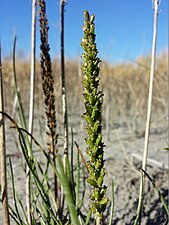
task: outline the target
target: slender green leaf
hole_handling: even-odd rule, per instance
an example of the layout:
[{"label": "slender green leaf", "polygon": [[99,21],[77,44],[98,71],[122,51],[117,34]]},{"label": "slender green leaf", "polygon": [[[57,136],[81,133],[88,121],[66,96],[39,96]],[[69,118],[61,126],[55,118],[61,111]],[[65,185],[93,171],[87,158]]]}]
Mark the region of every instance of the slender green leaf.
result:
[{"label": "slender green leaf", "polygon": [[76,157],[76,207],[77,207],[79,202],[79,198],[80,184],[80,162],[79,153],[77,150]]},{"label": "slender green leaf", "polygon": [[73,198],[73,196],[70,185],[69,181],[67,180],[67,176],[65,174],[63,166],[63,162],[62,162],[59,154],[56,159],[56,161],[57,169],[55,166],[53,162],[49,159],[53,169],[57,176],[63,188],[66,198],[67,203],[68,205],[71,218],[72,225],[73,224],[80,225],[80,223],[78,219],[77,213],[75,205]]},{"label": "slender green leaf", "polygon": [[11,175],[12,186],[13,198],[14,205],[17,218],[20,225],[25,225],[25,224],[22,219],[21,220],[20,214],[17,203],[16,194],[15,186],[14,177],[12,165],[11,158],[9,158],[9,162]]},{"label": "slender green leaf", "polygon": [[111,189],[112,193],[111,206],[110,210],[110,214],[109,225],[112,225],[113,216],[114,210],[114,204],[115,200],[114,195],[114,183],[112,179],[112,191]]},{"label": "slender green leaf", "polygon": [[168,216],[169,216],[169,209],[165,200],[158,187],[156,186],[155,182],[146,171],[142,169],[142,170],[149,180],[157,192],[162,203]]}]

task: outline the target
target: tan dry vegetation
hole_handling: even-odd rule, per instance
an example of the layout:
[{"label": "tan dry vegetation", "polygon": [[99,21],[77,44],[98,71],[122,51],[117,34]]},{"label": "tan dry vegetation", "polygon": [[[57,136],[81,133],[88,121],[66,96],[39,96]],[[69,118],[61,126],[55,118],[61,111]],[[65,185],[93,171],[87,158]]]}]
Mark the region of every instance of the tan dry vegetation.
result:
[{"label": "tan dry vegetation", "polygon": [[[140,117],[144,121],[146,117],[147,101],[149,80],[150,66],[150,55],[146,56],[142,56],[132,62],[126,63],[122,63],[112,66],[105,62],[104,61],[101,68],[102,80],[103,89],[108,90],[108,98],[109,102],[111,102],[111,112],[112,118],[119,116],[130,118],[136,123],[139,122]],[[166,108],[167,104],[167,52],[164,51],[158,55],[157,60],[157,65],[155,75],[155,84],[153,100],[153,112],[152,119],[155,120],[162,117],[166,116],[167,110]],[[104,91],[106,95],[107,91]]]},{"label": "tan dry vegetation", "polygon": [[[116,64],[111,64],[105,61],[102,61],[101,66],[101,83],[104,94],[104,103],[103,114],[105,116],[107,106],[109,106],[109,115],[110,121],[114,121],[119,117],[123,119],[128,118],[132,119],[133,126],[136,126],[139,122],[140,118],[144,120],[146,116],[147,99],[149,78],[150,56],[142,56],[135,60]],[[83,111],[83,101],[82,94],[83,90],[82,83],[82,75],[80,69],[81,65],[75,58],[71,60],[66,60],[66,80],[68,100],[68,104],[69,114],[73,114],[76,113],[80,115]],[[167,51],[162,51],[157,58],[157,64],[155,78],[155,85],[153,101],[153,113],[152,118],[155,120],[162,118],[166,116],[167,108],[166,110],[167,102]],[[29,97],[30,69],[30,62],[25,59],[16,59],[16,69],[19,89],[23,99],[25,109],[29,106]],[[9,58],[3,59],[3,73],[4,79],[5,101],[7,111],[10,112],[13,106],[14,98],[14,91],[12,62]],[[57,58],[53,60],[53,72],[55,81],[56,111],[61,115],[62,110],[61,103],[61,92],[60,69],[60,62]],[[36,89],[35,99],[37,110],[43,109],[42,102],[41,80],[40,73],[39,63],[37,63],[36,70]],[[105,121],[104,116],[103,117],[103,121]]]},{"label": "tan dry vegetation", "polygon": [[[136,211],[139,186],[139,174],[137,173],[140,165],[140,161],[135,160],[131,157],[133,153],[138,153],[141,157],[144,137],[140,131],[141,128],[145,129],[145,124],[149,78],[150,56],[143,56],[133,61],[115,64],[111,64],[102,60],[101,67],[101,87],[104,93],[103,126],[107,126],[106,119],[108,109],[109,115],[109,137],[106,138],[107,128],[104,132],[106,147],[105,155],[107,172],[106,178],[109,185],[112,178],[115,180],[115,191],[116,195],[115,204],[115,221],[120,225],[122,220],[124,225],[130,223],[125,221],[130,221],[134,218]],[[158,162],[166,162],[166,153],[161,152],[166,137],[167,89],[167,54],[164,50],[157,58],[157,65],[155,79],[155,84],[153,108],[153,125],[158,129],[164,129],[159,132],[152,132],[150,143],[150,158],[154,159]],[[83,106],[83,95],[82,75],[80,72],[80,66],[78,60],[66,60],[66,78],[68,101],[69,116],[71,117],[69,122],[73,125],[75,139],[83,151],[85,150],[84,135],[81,131],[81,127],[79,126],[80,116],[84,111]],[[24,102],[24,110],[28,115],[29,102],[30,62],[25,59],[17,59],[16,64],[16,68],[18,83],[22,99]],[[57,58],[53,60],[53,70],[55,82],[55,86],[57,122],[58,123],[57,130],[59,134],[59,150],[62,150],[63,143],[62,126],[62,111],[60,69],[60,62]],[[14,87],[12,67],[12,61],[8,58],[3,60],[4,91],[6,110],[11,116],[14,98]],[[37,62],[36,72],[35,107],[35,119],[34,134],[38,141],[41,141],[39,122],[37,118],[45,116],[42,98],[42,88],[39,63]],[[158,218],[159,210],[154,210],[154,206],[157,196],[152,197],[154,193],[150,192],[151,185],[149,184],[147,193],[148,193],[146,202],[145,211],[154,215],[153,218]],[[19,180],[25,175],[21,173],[20,161],[16,156],[13,159],[16,171],[15,180],[16,178],[16,189],[23,199],[25,195],[21,187]],[[11,131],[7,130],[7,151],[10,156],[10,151],[14,156],[18,151],[18,147],[14,147]],[[162,170],[163,177],[159,179],[159,187],[163,187],[165,191],[167,186],[165,177],[166,173]],[[158,173],[154,172],[156,179],[158,181]],[[42,161],[41,155],[37,155],[38,159]],[[126,122],[127,128],[122,126]],[[161,120],[163,124],[158,125]],[[134,132],[130,133],[132,127]],[[43,129],[45,125],[41,124]],[[145,219],[148,221],[148,215]],[[153,171],[154,168],[150,165]],[[16,138],[14,134],[15,143]],[[158,206],[161,207],[159,202]],[[155,209],[157,209],[156,203]]]}]

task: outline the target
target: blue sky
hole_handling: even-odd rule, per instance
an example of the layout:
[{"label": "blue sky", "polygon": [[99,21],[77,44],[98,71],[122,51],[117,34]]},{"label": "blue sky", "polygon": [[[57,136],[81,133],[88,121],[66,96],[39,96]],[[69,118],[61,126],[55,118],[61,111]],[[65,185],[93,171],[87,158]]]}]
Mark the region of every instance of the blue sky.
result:
[{"label": "blue sky", "polygon": [[[83,21],[83,10],[87,10],[92,14],[93,12],[96,16],[95,22],[96,24],[97,44],[99,51],[99,55],[102,59],[106,59],[110,61],[120,61],[126,59],[124,58],[134,59],[143,54],[146,54],[151,52],[153,20],[152,0],[94,0],[68,0],[65,9],[65,52],[67,57],[70,58],[78,57],[82,51],[80,44],[83,33],[82,31]],[[0,34],[2,46],[2,52],[3,56],[10,53],[12,49],[14,35],[17,34],[17,49],[23,49],[27,55],[30,55],[31,20],[31,0],[1,0],[0,27]],[[52,57],[59,56],[60,37],[59,32],[60,27],[59,22],[59,0],[47,0],[47,14],[50,26],[49,37]],[[168,44],[168,0],[161,0],[158,27],[157,51],[159,52],[163,49],[167,48]],[[39,27],[37,30],[37,57],[39,54]],[[38,26],[38,19],[37,21],[37,28]]]}]

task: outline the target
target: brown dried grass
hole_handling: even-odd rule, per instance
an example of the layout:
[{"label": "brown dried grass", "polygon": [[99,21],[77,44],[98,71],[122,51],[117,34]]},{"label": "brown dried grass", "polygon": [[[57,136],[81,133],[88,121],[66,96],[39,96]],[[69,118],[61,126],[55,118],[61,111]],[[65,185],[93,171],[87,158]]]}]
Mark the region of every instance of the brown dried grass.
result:
[{"label": "brown dried grass", "polygon": [[[146,114],[148,89],[149,78],[150,56],[142,56],[132,62],[132,61],[115,64],[113,65],[105,61],[101,62],[101,84],[105,97],[103,110],[106,110],[106,105],[109,104],[110,108],[110,120],[113,120],[119,116],[135,118],[140,118],[144,119]],[[74,59],[68,60],[67,58],[65,65],[68,104],[69,114],[71,114],[79,112],[79,116],[83,110],[82,85],[82,78],[80,72],[80,66],[78,60]],[[155,76],[155,85],[153,101],[153,112],[152,119],[166,115],[167,111],[167,51],[162,51],[157,57],[157,64]],[[16,59],[16,66],[18,85],[23,98],[25,107],[28,107],[29,95],[29,88],[30,64],[28,60],[20,59]],[[7,58],[3,60],[4,85],[5,95],[5,104],[7,109],[11,109],[14,98],[12,68],[12,60]],[[55,58],[52,63],[54,68],[52,68],[55,82],[56,110],[60,114],[62,110],[61,103],[61,92],[60,69],[60,62],[58,58]],[[42,109],[42,96],[40,70],[39,63],[37,63],[36,70],[35,100],[38,109]]]}]

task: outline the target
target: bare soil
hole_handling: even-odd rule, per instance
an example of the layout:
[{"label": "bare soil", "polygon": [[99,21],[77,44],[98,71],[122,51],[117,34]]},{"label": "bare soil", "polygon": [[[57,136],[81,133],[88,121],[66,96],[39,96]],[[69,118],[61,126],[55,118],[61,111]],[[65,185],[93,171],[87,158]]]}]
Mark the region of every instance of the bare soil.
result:
[{"label": "bare soil", "polygon": [[[105,126],[103,126],[104,140],[106,146],[105,149],[105,157],[106,177],[105,182],[108,187],[107,194],[111,200],[111,183],[114,182],[115,208],[114,210],[113,225],[132,225],[136,216],[137,210],[139,192],[141,161],[135,156],[139,155],[141,158],[144,146],[144,125],[145,121],[141,121],[140,126],[137,126],[137,130],[133,130],[132,123],[132,119],[119,118],[109,124],[109,128],[106,132]],[[168,144],[166,143],[167,137],[167,128],[164,117],[163,121],[152,126],[150,137],[147,173],[154,179],[157,186],[161,191],[166,201],[168,201],[168,183],[169,181],[167,165],[168,167],[168,152],[162,149]],[[146,177],[144,199],[144,203],[141,224],[144,225],[161,225],[168,224],[168,218],[157,192]],[[7,156],[7,163],[9,167],[8,157],[11,155],[15,177],[15,185],[20,197],[24,199],[25,195],[25,175],[24,173],[22,159],[17,141],[16,132],[9,128],[10,124],[8,121],[6,124]],[[85,135],[83,127],[84,125],[81,121],[81,116],[76,114],[69,115],[69,128],[73,127],[74,139],[78,144],[87,160],[87,156],[85,152],[86,145],[84,139],[85,139]],[[45,130],[45,125],[43,115],[43,111],[42,114],[35,120],[34,135],[42,144],[43,142],[40,133],[40,122],[42,126],[41,129]],[[60,121],[57,128],[60,134],[59,139],[59,148],[62,152],[63,141],[62,134],[62,124]],[[9,197],[10,203],[12,203],[11,184],[10,175],[9,178]],[[109,217],[109,212],[105,212],[105,218]],[[2,213],[0,219],[2,225]],[[45,141],[45,132],[44,132],[44,143]],[[40,153],[36,153],[38,158]],[[36,152],[36,145],[34,150]]]}]

